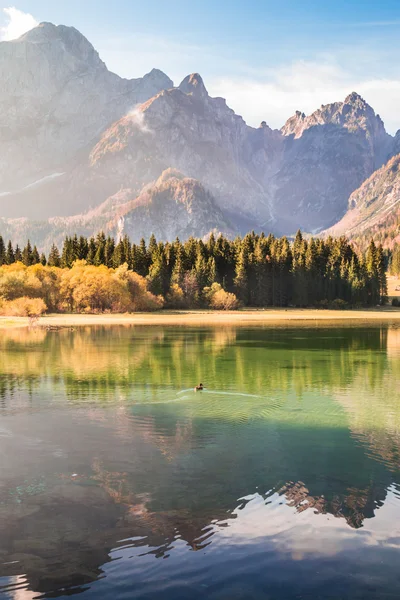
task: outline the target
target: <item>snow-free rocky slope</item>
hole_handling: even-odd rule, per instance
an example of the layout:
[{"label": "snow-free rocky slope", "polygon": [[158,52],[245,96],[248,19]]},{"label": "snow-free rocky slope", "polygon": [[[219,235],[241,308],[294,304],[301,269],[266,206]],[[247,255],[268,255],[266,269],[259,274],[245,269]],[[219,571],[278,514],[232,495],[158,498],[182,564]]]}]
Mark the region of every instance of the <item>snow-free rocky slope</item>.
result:
[{"label": "snow-free rocky slope", "polygon": [[[43,23],[17,40],[0,43],[0,73],[2,84],[0,91],[0,215],[3,219],[3,229],[12,232],[19,217],[19,228],[40,245],[45,231],[48,239],[56,222],[69,231],[96,213],[96,227],[105,227],[116,220],[136,239],[139,234],[148,238],[153,231],[166,239],[214,230],[239,231],[254,229],[290,234],[300,227],[307,231],[319,231],[335,224],[346,212],[350,195],[400,149],[399,138],[388,135],[380,118],[358,94],[352,93],[343,101],[323,106],[308,117],[299,111],[279,130],[273,130],[264,122],[257,128],[250,127],[228,107],[224,99],[210,97],[200,75],[195,73],[186,77],[177,88],[162,71],[155,70],[139,79],[125,80],[110,72],[88,40],[74,28]],[[157,194],[157,202],[147,190],[159,188],[161,174],[170,168],[181,172],[186,183],[178,201],[170,202],[174,194]],[[188,191],[193,186],[194,205],[182,199]],[[129,216],[122,214],[127,204],[134,207]]]},{"label": "snow-free rocky slope", "polygon": [[389,160],[385,165],[375,172],[355,191],[350,195],[347,212],[341,220],[323,234],[327,235],[345,235],[365,247],[372,237],[385,246],[391,247],[395,241],[400,244],[400,153]]}]

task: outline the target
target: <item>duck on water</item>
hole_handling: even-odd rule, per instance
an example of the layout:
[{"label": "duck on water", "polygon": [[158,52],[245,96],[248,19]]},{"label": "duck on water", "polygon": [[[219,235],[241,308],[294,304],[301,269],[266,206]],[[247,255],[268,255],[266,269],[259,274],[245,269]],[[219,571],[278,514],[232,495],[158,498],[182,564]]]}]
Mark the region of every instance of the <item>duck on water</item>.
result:
[{"label": "duck on water", "polygon": [[198,384],[200,385],[197,385],[194,389],[195,393],[197,391],[202,391],[204,388],[203,384],[201,383]]}]

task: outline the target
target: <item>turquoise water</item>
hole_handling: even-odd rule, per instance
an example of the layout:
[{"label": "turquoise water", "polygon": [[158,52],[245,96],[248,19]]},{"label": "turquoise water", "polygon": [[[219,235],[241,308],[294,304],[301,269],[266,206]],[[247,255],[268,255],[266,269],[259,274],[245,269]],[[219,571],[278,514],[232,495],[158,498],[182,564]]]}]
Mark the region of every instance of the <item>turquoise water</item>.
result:
[{"label": "turquoise water", "polygon": [[[18,600],[61,597],[79,594],[84,598],[190,599],[398,598],[400,586],[400,331],[392,327],[300,329],[240,328],[111,327],[53,331],[3,330],[0,345],[0,595]],[[207,390],[195,393],[192,387],[202,380]]]}]

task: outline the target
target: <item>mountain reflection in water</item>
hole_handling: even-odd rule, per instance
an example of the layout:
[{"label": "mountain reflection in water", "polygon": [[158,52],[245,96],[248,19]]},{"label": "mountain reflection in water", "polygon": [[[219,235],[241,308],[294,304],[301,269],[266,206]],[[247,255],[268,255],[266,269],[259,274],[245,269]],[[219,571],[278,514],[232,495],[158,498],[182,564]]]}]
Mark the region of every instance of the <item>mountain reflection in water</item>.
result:
[{"label": "mountain reflection in water", "polygon": [[[164,598],[240,598],[281,597],[384,598],[396,593],[400,540],[400,450],[399,333],[395,328],[287,329],[112,327],[47,332],[40,329],[3,331],[0,343],[0,484],[0,592],[18,600],[80,593],[95,598],[151,598],[160,593]],[[197,381],[205,382],[207,392],[196,394],[191,390]]]}]

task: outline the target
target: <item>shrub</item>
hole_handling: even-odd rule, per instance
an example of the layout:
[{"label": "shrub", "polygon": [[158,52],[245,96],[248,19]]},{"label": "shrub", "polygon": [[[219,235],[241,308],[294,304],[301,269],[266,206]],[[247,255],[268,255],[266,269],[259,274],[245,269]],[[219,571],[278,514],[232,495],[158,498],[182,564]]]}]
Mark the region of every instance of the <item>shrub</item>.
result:
[{"label": "shrub", "polygon": [[167,307],[172,308],[181,309],[187,307],[187,302],[184,293],[182,289],[179,285],[175,283],[176,284],[172,284],[170,290],[167,295],[166,300]]},{"label": "shrub", "polygon": [[399,300],[397,297],[396,297],[392,298],[392,299],[391,303],[393,307],[398,307],[400,305]]},{"label": "shrub", "polygon": [[216,310],[237,310],[241,304],[235,294],[225,291],[219,283],[213,283],[211,287],[204,288],[203,292],[204,296],[210,307]]},{"label": "shrub", "polygon": [[43,314],[47,309],[45,302],[40,298],[21,297],[13,300],[3,301],[0,306],[0,314],[7,316],[28,317],[37,318]]},{"label": "shrub", "polygon": [[338,298],[335,298],[331,303],[331,308],[335,310],[344,310],[348,308],[348,303],[342,299]]}]

